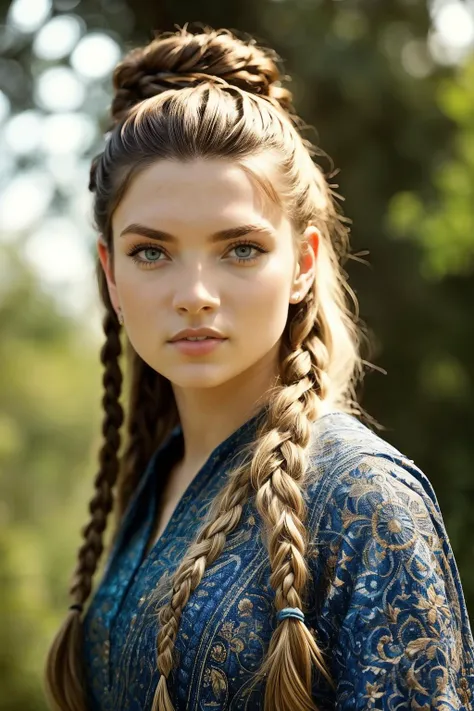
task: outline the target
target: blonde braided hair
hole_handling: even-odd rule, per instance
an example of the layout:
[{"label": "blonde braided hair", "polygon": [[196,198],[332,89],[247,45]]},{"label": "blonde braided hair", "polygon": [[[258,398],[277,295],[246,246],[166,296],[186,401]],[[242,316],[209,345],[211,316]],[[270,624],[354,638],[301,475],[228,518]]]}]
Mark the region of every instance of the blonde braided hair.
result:
[{"label": "blonde braided hair", "polygon": [[[174,663],[173,651],[182,612],[207,567],[217,559],[223,550],[227,536],[239,523],[243,507],[252,490],[256,492],[255,505],[265,525],[271,568],[270,584],[275,591],[275,608],[302,607],[309,576],[305,555],[307,544],[306,511],[301,489],[306,471],[306,453],[311,433],[311,422],[317,419],[320,402],[326,398],[329,383],[325,366],[328,362],[328,351],[317,334],[318,324],[316,309],[309,294],[299,310],[305,313],[302,322],[295,315],[288,352],[281,365],[281,385],[274,387],[268,400],[267,419],[257,434],[251,466],[245,464],[231,472],[229,482],[216,499],[210,522],[204,526],[174,575],[171,601],[159,610],[158,667],[161,674],[153,702],[153,711],[174,711],[166,683]],[[311,699],[311,662],[333,684],[321,651],[305,623],[295,619],[287,619],[280,622],[271,640],[268,655],[255,676],[254,684],[265,677],[272,693],[265,696],[265,711],[276,709],[315,709]]]},{"label": "blonde braided hair", "polygon": [[[334,192],[311,157],[318,151],[297,132],[299,118],[291,112],[291,93],[281,85],[274,54],[225,31],[204,30],[195,35],[185,29],[173,34],[167,33],[128,54],[114,72],[115,97],[112,103],[112,127],[103,153],[92,162],[89,188],[95,193],[94,213],[97,230],[104,236],[113,263],[112,214],[134,176],[155,161],[167,159],[185,161],[200,157],[219,157],[236,162],[275,204],[285,211],[292,223],[297,254],[301,254],[301,235],[308,223],[317,226],[320,236],[315,280],[301,303],[289,305],[288,320],[280,342],[279,374],[275,385],[265,394],[268,405],[264,419],[240,464],[229,472],[227,484],[217,495],[196,538],[170,580],[168,598],[158,611],[157,663],[160,676],[153,702],[153,711],[174,711],[166,683],[176,662],[175,643],[183,610],[206,570],[221,554],[228,534],[239,524],[244,504],[254,495],[256,508],[262,519],[271,568],[270,583],[275,592],[275,612],[287,606],[304,608],[309,576],[305,555],[307,547],[306,514],[303,495],[312,422],[317,420],[326,406],[369,418],[357,402],[355,388],[364,375],[360,347],[364,329],[358,318],[357,303],[342,267],[349,254],[347,219],[340,214]],[[102,459],[96,487],[103,492],[105,471],[109,488],[116,484],[118,507],[117,526],[154,449],[164,441],[177,420],[177,408],[169,381],[146,365],[128,342],[126,353],[131,376],[128,397],[128,443],[119,475],[116,453]],[[329,669],[313,634],[302,621],[290,617],[281,621],[272,635],[267,656],[254,678],[266,680],[265,711],[315,711],[311,690],[313,665],[330,683]],[[88,711],[84,696],[80,615],[71,611],[52,645],[46,668],[46,689],[52,708],[62,711]],[[106,421],[115,425],[103,431],[107,442],[117,444],[121,375],[117,360],[118,321],[108,296],[105,275],[97,264],[98,289],[105,307],[106,346],[103,351]],[[87,568],[80,567],[72,592],[80,608],[90,595],[90,582],[102,552],[102,537],[112,498],[97,495],[90,525],[84,529],[87,545]],[[356,314],[347,306],[346,297],[352,298]]]}]

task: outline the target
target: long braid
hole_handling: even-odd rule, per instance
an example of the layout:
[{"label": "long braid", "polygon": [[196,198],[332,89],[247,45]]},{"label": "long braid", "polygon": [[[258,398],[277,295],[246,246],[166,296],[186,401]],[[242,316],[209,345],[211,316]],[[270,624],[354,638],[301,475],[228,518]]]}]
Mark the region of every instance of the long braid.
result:
[{"label": "long braid", "polygon": [[[308,446],[311,434],[311,422],[317,418],[318,402],[325,399],[330,384],[327,374],[329,351],[317,333],[323,326],[318,318],[315,306],[311,306],[312,293],[303,306],[303,320],[294,319],[290,332],[290,354],[282,361],[281,370],[283,386],[278,394],[271,399],[268,415],[269,432],[260,445],[261,453],[257,453],[253,461],[250,474],[253,487],[257,490],[255,504],[264,522],[271,567],[270,583],[275,591],[275,606],[278,611],[288,606],[303,609],[307,585],[310,578],[305,556],[307,546],[306,507],[302,493],[305,478]],[[257,679],[266,678],[267,688],[272,690],[265,697],[265,711],[298,709],[302,711],[317,709],[312,699],[312,662],[332,685],[323,655],[306,624],[295,618],[287,618],[280,622],[271,638],[268,653],[257,674]]]},{"label": "long braid", "polygon": [[89,505],[91,520],[82,530],[84,541],[78,552],[78,562],[72,578],[69,593],[76,608],[70,611],[49,651],[46,669],[46,692],[53,707],[66,711],[82,711],[86,706],[82,671],[76,660],[81,660],[82,642],[82,625],[80,613],[91,592],[93,577],[104,549],[103,536],[109,514],[113,506],[113,490],[116,482],[119,466],[117,453],[120,447],[120,431],[123,421],[123,409],[119,402],[122,386],[122,374],[119,363],[119,357],[121,353],[120,328],[114,310],[108,309],[103,321],[103,328],[106,338],[100,356],[104,368],[103,379],[104,394],[102,400],[104,415],[102,430],[104,441],[99,453],[99,470],[94,481],[95,493]]},{"label": "long braid", "polygon": [[169,603],[160,609],[158,616],[160,627],[157,639],[157,665],[160,672],[160,676],[153,702],[152,711],[174,711],[166,683],[175,662],[174,655],[174,647],[182,613],[194,589],[198,586],[207,567],[217,559],[224,548],[227,536],[238,524],[241,518],[243,507],[249,496],[250,484],[246,469],[240,467],[228,474],[229,483],[217,494],[208,515],[209,522],[203,526],[194,544],[190,548],[173,576],[171,599]]},{"label": "long braid", "polygon": [[101,350],[101,361],[104,367],[103,380],[104,393],[102,400],[104,415],[102,430],[104,441],[99,453],[99,470],[94,483],[96,492],[89,505],[89,510],[92,517],[90,521],[83,529],[82,534],[85,540],[78,553],[79,563],[75,575],[75,582],[70,592],[74,596],[78,593],[80,603],[84,603],[90,594],[92,577],[103,551],[103,533],[106,527],[107,518],[114,504],[113,491],[116,483],[119,465],[118,454],[121,441],[120,429],[123,423],[124,414],[119,399],[121,394],[123,378],[119,363],[119,357],[121,353],[121,345],[116,316],[109,312],[105,316],[103,324],[106,340]]},{"label": "long braid", "polygon": [[[198,586],[207,567],[216,560],[224,548],[227,536],[239,523],[244,505],[252,491],[256,490],[256,506],[271,533],[268,543],[272,572],[270,582],[276,593],[275,605],[278,610],[286,606],[302,607],[302,596],[309,576],[304,557],[307,544],[304,524],[305,510],[301,489],[306,466],[305,453],[311,434],[310,422],[317,418],[318,402],[325,397],[328,385],[327,368],[329,354],[317,332],[323,328],[312,305],[313,294],[309,292],[305,303],[296,308],[288,330],[287,341],[282,340],[282,352],[281,383],[272,388],[266,420],[260,425],[250,466],[245,461],[229,475],[229,482],[217,496],[206,523],[173,576],[171,599],[158,613],[160,627],[157,640],[157,663],[160,675],[153,703],[153,711],[174,711],[166,683],[175,662],[174,647],[183,610],[192,592]],[[302,701],[298,709],[316,709],[311,700],[311,659],[328,681],[332,683],[321,652],[313,636],[305,625],[301,623],[287,652],[292,663],[285,666],[272,667],[272,662],[265,660],[254,681],[269,675],[271,689],[280,689],[278,705],[274,705],[274,692],[266,697],[266,711],[276,708],[280,711],[295,709],[294,700]],[[288,629],[296,620],[285,620],[273,636],[269,651],[271,660],[282,657],[282,645],[278,643],[283,631]],[[286,675],[282,669],[296,669],[296,676]]]}]

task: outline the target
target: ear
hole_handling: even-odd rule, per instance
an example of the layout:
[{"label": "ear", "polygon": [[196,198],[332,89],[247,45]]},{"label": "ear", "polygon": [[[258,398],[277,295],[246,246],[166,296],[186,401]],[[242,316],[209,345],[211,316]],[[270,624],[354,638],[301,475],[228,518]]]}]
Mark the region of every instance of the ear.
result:
[{"label": "ear", "polygon": [[100,235],[97,241],[97,246],[98,254],[106,279],[111,302],[116,312],[120,310],[120,305],[116,286],[114,278],[110,255],[105,241],[102,235]]},{"label": "ear", "polygon": [[295,277],[293,281],[291,303],[299,303],[306,295],[311,287],[315,277],[315,270],[319,247],[321,237],[320,233],[316,227],[309,225],[305,231],[303,244],[299,261],[297,265]]}]

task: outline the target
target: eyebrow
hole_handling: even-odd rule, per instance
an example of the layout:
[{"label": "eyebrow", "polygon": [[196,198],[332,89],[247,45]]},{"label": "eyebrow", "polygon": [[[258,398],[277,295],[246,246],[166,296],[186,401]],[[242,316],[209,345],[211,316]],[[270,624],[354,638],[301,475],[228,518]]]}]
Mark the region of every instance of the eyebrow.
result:
[{"label": "eyebrow", "polygon": [[[255,223],[243,225],[225,229],[217,232],[210,236],[210,242],[215,243],[229,240],[240,237],[252,232],[264,233],[275,238],[275,232],[269,227],[264,224]],[[172,243],[177,243],[179,240],[171,234],[163,231],[159,230],[137,223],[132,223],[120,232],[120,237],[133,233],[138,234],[151,239]]]}]

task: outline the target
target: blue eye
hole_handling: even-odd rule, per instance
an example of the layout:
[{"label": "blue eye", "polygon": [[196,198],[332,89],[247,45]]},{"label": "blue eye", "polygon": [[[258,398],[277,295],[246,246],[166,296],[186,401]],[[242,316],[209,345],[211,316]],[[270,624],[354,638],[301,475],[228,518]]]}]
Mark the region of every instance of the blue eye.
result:
[{"label": "blue eye", "polygon": [[[158,257],[160,252],[162,252],[164,251],[156,247],[150,247],[143,250],[141,251],[145,252],[149,252],[147,253],[153,252],[158,253]],[[157,259],[156,259],[151,258],[150,261],[151,262],[161,261],[157,258]]]},{"label": "blue eye", "polygon": [[157,262],[164,260],[157,259],[145,260],[137,257],[136,255],[143,251],[144,252],[151,252],[164,253],[164,250],[160,248],[155,245],[138,245],[126,254],[131,257],[135,263],[142,265],[152,265]]},{"label": "blue eye", "polygon": [[[147,258],[143,259],[136,256],[141,252],[151,252],[166,254],[165,250],[153,244],[140,244],[132,248],[127,254],[127,255],[131,257],[135,263],[148,267],[163,260],[158,258],[152,259]],[[240,263],[253,263],[258,260],[260,255],[268,252],[268,250],[257,244],[250,241],[240,241],[234,244],[229,248],[229,252],[243,247],[255,249],[259,253],[258,256],[249,256],[245,257],[239,256],[235,257],[236,261]]]},{"label": "blue eye", "polygon": [[[248,248],[257,250],[260,254],[268,252],[259,245],[253,243],[245,241],[246,242],[240,242],[232,246],[229,251],[237,250],[241,248]],[[237,257],[237,262],[253,262],[257,260],[259,256],[256,256],[248,258]]]}]

